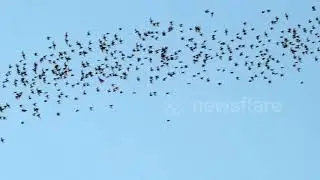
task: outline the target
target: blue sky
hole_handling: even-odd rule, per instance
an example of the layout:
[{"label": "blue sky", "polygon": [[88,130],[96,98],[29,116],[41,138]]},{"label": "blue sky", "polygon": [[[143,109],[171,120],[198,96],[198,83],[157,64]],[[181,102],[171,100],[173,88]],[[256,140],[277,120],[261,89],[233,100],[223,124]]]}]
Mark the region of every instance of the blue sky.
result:
[{"label": "blue sky", "polygon": [[[289,70],[283,79],[275,79],[271,85],[261,81],[249,84],[245,81],[237,81],[230,77],[217,75],[223,82],[223,86],[196,81],[190,86],[186,85],[187,77],[182,77],[151,87],[129,81],[121,86],[130,89],[135,89],[138,93],[135,97],[130,94],[118,95],[92,95],[77,102],[71,101],[61,105],[50,104],[42,106],[43,114],[42,119],[35,119],[25,115],[12,108],[8,114],[8,120],[0,122],[0,135],[6,139],[6,144],[0,144],[0,179],[7,180],[29,179],[36,180],[67,180],[71,179],[84,180],[88,179],[97,180],[105,179],[120,180],[175,180],[180,179],[189,180],[243,180],[284,180],[319,179],[320,156],[318,111],[320,98],[319,93],[320,87],[317,83],[318,65],[305,59],[304,69],[300,74]],[[38,52],[42,54],[48,53],[46,35],[54,37],[58,43],[63,41],[64,33],[68,32],[72,39],[85,40],[88,29],[95,38],[106,32],[115,32],[118,27],[123,27],[122,35],[126,42],[125,48],[131,49],[136,41],[133,29],[147,29],[149,16],[166,25],[171,21],[191,26],[198,25],[209,30],[228,28],[232,31],[238,31],[242,21],[246,21],[260,31],[264,29],[268,18],[260,14],[260,10],[271,9],[274,16],[289,12],[291,20],[278,26],[285,28],[293,24],[304,23],[316,14],[311,12],[311,6],[319,3],[314,0],[300,1],[296,0],[242,1],[229,0],[223,1],[200,0],[196,1],[168,0],[156,1],[138,0],[134,1],[72,0],[66,1],[15,0],[1,2],[0,7],[1,34],[0,49],[1,55],[0,68],[1,82],[9,64],[18,62],[22,50],[28,55]],[[228,110],[220,112],[211,107],[220,104],[232,104],[240,102],[247,99],[243,110],[235,112]],[[0,103],[14,101],[11,89],[1,89]],[[171,95],[167,96],[149,97],[147,92],[153,89],[163,92],[170,91]],[[258,102],[269,105],[264,112],[250,109],[251,105]],[[171,47],[181,46],[180,41],[170,37],[166,43]],[[215,17],[211,18],[204,14],[205,8],[215,11]],[[210,106],[207,111],[194,108],[200,104]],[[85,109],[78,113],[71,112],[75,106]],[[90,105],[95,105],[94,113],[87,110]],[[114,110],[107,108],[107,104],[115,104]],[[277,110],[271,109],[270,104],[277,104]],[[62,113],[61,117],[54,116],[57,111]],[[300,85],[302,79],[305,83]]]}]

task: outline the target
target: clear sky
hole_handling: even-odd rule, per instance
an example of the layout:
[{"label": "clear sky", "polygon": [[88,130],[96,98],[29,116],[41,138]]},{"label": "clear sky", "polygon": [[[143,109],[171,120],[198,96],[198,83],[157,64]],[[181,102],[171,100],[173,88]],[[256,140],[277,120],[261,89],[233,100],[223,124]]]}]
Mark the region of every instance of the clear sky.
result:
[{"label": "clear sky", "polygon": [[[195,81],[190,87],[186,85],[186,76],[152,87],[147,87],[128,80],[124,87],[138,91],[136,97],[130,94],[116,95],[92,95],[77,102],[71,101],[61,105],[49,104],[41,106],[43,111],[42,119],[36,119],[25,115],[13,108],[8,113],[8,120],[0,122],[0,135],[6,139],[5,143],[0,145],[0,180],[68,180],[72,179],[81,180],[222,180],[302,180],[320,180],[320,146],[319,115],[320,87],[317,80],[319,66],[305,58],[302,73],[288,71],[283,79],[275,79],[271,85],[261,81],[249,84],[245,81],[237,81],[230,77],[219,76],[223,82],[222,86]],[[0,37],[0,73],[2,81],[9,64],[18,62],[22,50],[30,56],[35,52],[42,54],[48,52],[46,36],[53,36],[59,44],[63,43],[64,32],[68,32],[72,39],[85,40],[88,29],[97,37],[106,32],[114,32],[119,27],[124,27],[125,48],[131,49],[135,43],[134,28],[147,30],[149,16],[166,25],[171,21],[193,26],[198,24],[210,30],[228,28],[232,31],[238,31],[242,21],[246,21],[252,26],[261,30],[266,28],[266,17],[260,14],[260,10],[271,9],[273,15],[290,13],[290,22],[278,25],[285,28],[293,24],[304,23],[315,15],[311,10],[312,5],[320,4],[315,0],[271,0],[267,1],[205,0],[190,1],[176,0],[149,1],[145,0],[126,1],[86,0],[51,1],[33,0],[12,0],[0,2],[0,20],[1,24]],[[244,108],[235,112],[231,110],[218,110],[215,105],[230,105],[241,102]],[[14,101],[11,89],[1,89],[0,103]],[[148,88],[152,88],[162,92],[171,91],[171,96],[148,97]],[[262,103],[269,106],[263,111],[251,108],[254,103]],[[180,46],[179,41],[173,38],[168,40],[168,46],[173,47]],[[203,13],[206,8],[215,11],[214,19]],[[78,113],[71,112],[74,107],[81,107],[85,110]],[[114,110],[108,109],[107,104],[115,104]],[[90,112],[87,107],[95,105],[94,112]],[[61,117],[54,116],[58,110],[62,113]],[[208,109],[200,109],[200,104]],[[281,61],[290,61],[285,58]],[[300,85],[302,79],[305,83]]]}]

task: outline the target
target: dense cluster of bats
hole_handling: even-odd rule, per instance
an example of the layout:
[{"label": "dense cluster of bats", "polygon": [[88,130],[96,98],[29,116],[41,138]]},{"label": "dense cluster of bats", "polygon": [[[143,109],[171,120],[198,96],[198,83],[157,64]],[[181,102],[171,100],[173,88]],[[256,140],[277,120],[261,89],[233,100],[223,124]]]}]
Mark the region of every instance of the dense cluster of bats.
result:
[{"label": "dense cluster of bats", "polygon": [[[292,68],[297,72],[301,72],[304,59],[312,60],[318,64],[320,48],[320,36],[319,29],[320,21],[315,5],[310,10],[314,12],[315,17],[309,19],[305,22],[291,27],[285,27],[277,25],[291,20],[288,12],[278,15],[273,15],[270,9],[263,10],[260,14],[266,14],[271,18],[264,31],[259,31],[245,20],[237,31],[229,29],[217,29],[210,31],[203,29],[201,25],[189,26],[171,21],[164,24],[151,18],[148,21],[150,29],[146,30],[134,29],[133,33],[137,39],[134,46],[126,52],[121,46],[128,45],[121,35],[122,27],[113,33],[105,33],[96,40],[90,31],[86,33],[86,41],[72,40],[67,31],[64,36],[64,44],[59,45],[53,37],[47,36],[49,53],[42,54],[38,52],[26,53],[22,51],[20,60],[14,64],[10,64],[3,78],[1,87],[10,90],[16,100],[18,109],[23,113],[29,113],[36,118],[42,118],[39,107],[50,101],[61,105],[65,100],[76,101],[81,97],[65,91],[69,89],[80,92],[83,96],[87,96],[91,93],[100,93],[104,95],[110,93],[138,94],[134,90],[129,92],[122,89],[120,84],[128,80],[145,85],[152,85],[160,82],[164,83],[172,78],[189,79],[185,86],[190,86],[193,80],[199,80],[220,86],[224,83],[209,75],[209,72],[221,73],[236,80],[248,83],[253,83],[259,79],[271,84],[273,79],[286,77],[286,69]],[[0,120],[7,120],[6,111],[13,108],[11,102],[0,102]],[[176,38],[182,47],[174,47],[163,43],[166,38]],[[170,92],[149,91],[147,96],[169,95]],[[215,18],[215,12],[206,9],[204,13],[210,18]],[[114,104],[108,104],[107,108],[114,109]],[[89,111],[94,111],[94,106],[88,106]],[[60,116],[61,112],[55,112],[56,116]],[[0,141],[4,143],[5,139],[1,137]],[[81,109],[74,109],[78,113]],[[24,120],[19,123],[24,124]]]}]

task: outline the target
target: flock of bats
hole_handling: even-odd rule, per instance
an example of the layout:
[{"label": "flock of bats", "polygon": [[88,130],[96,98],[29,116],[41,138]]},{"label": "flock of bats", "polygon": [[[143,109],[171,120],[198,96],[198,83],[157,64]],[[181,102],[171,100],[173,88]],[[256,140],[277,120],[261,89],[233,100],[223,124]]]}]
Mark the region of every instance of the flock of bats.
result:
[{"label": "flock of bats", "polygon": [[[286,28],[282,24],[290,19],[289,13],[274,15],[270,9],[264,10],[260,13],[271,18],[264,30],[260,31],[245,21],[237,31],[229,29],[217,29],[210,31],[203,29],[202,25],[189,26],[175,22],[162,23],[151,18],[148,21],[150,28],[146,30],[133,29],[137,40],[134,46],[126,52],[122,46],[128,47],[128,43],[121,37],[122,27],[113,33],[106,33],[94,40],[91,31],[87,32],[85,41],[72,40],[67,31],[64,36],[64,44],[60,46],[52,36],[45,37],[49,44],[47,54],[42,54],[38,52],[26,53],[22,51],[20,60],[14,64],[10,64],[3,78],[1,87],[10,91],[16,101],[14,103],[8,102],[0,102],[0,120],[8,119],[6,111],[16,107],[23,113],[29,113],[36,118],[41,118],[41,107],[50,102],[61,104],[67,101],[76,101],[83,96],[88,96],[94,93],[100,93],[104,95],[113,93],[136,95],[136,91],[126,91],[120,87],[122,82],[129,81],[151,86],[158,83],[164,84],[172,79],[177,78],[187,80],[186,86],[192,85],[192,80],[200,80],[206,83],[215,83],[218,87],[224,83],[209,75],[209,72],[220,73],[235,80],[250,83],[260,80],[270,84],[275,79],[284,77],[290,68],[297,72],[302,72],[304,59],[318,63],[320,50],[320,34],[319,30],[320,22],[316,7],[312,6],[310,10],[314,12],[315,16],[300,24]],[[171,40],[175,37],[181,47],[173,47],[164,43],[166,38]],[[149,91],[146,96],[170,95],[170,92]],[[208,10],[203,12],[211,18],[215,18],[215,12]],[[115,104],[106,104],[107,108],[113,109]],[[93,111],[95,107],[83,105],[87,109]],[[55,116],[61,116],[61,112],[55,112]],[[0,140],[3,144],[6,140],[1,136]],[[82,109],[75,108],[74,113],[78,112]],[[81,91],[81,96],[74,93]],[[19,123],[24,124],[24,120]]]}]

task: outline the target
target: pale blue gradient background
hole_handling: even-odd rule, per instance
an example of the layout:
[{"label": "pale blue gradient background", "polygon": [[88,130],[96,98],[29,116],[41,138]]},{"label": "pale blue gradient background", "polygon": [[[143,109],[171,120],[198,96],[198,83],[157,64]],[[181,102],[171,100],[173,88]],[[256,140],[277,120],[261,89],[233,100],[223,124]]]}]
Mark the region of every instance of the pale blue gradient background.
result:
[{"label": "pale blue gradient background", "polygon": [[[33,120],[14,110],[9,111],[9,120],[0,122],[0,135],[6,138],[6,144],[0,144],[0,180],[68,180],[72,179],[83,180],[183,180],[302,180],[320,180],[319,108],[320,92],[318,67],[306,59],[304,72],[300,73],[288,72],[284,80],[274,80],[272,86],[260,81],[249,85],[244,81],[237,81],[225,76],[223,87],[197,82],[187,88],[185,81],[173,80],[164,85],[160,85],[156,88],[163,91],[172,90],[172,96],[150,98],[143,86],[128,81],[126,87],[137,86],[137,92],[146,92],[133,96],[129,95],[113,96],[92,96],[79,102],[60,106],[44,106],[43,118]],[[144,0],[126,1],[82,0],[54,1],[32,0],[13,0],[0,2],[0,19],[1,23],[0,38],[0,71],[3,76],[9,64],[17,62],[23,49],[29,55],[34,52],[47,52],[47,42],[45,38],[47,34],[63,41],[64,32],[68,31],[71,35],[71,39],[84,39],[88,29],[97,35],[107,32],[113,32],[120,26],[124,27],[124,34],[128,43],[134,44],[133,29],[147,27],[149,16],[166,23],[172,20],[178,23],[197,24],[214,29],[238,29],[244,19],[258,29],[262,29],[266,26],[265,19],[259,12],[269,8],[276,14],[290,12],[292,24],[303,23],[315,14],[310,10],[316,0],[282,0],[256,1],[248,0],[238,1],[234,0],[216,1],[203,0],[191,1],[175,0],[150,1]],[[229,113],[209,112],[205,113],[193,112],[193,104],[199,102],[238,102],[244,97],[255,99],[261,99],[267,102],[280,102],[283,108],[281,112],[249,113],[251,112]],[[54,108],[61,109],[77,106],[86,106],[94,103],[98,105],[94,112],[82,111],[78,114],[62,110],[62,117],[56,118]],[[14,100],[9,95],[10,89],[1,90],[1,102]],[[214,10],[216,18],[212,19],[202,12],[208,8]],[[115,103],[115,111],[102,106]],[[180,41],[173,39],[169,46],[179,45]],[[170,104],[174,107],[182,110],[166,109]],[[301,78],[306,82],[303,86],[299,85]],[[20,120],[25,120],[25,125],[19,125]],[[166,119],[173,120],[167,124]]]}]

